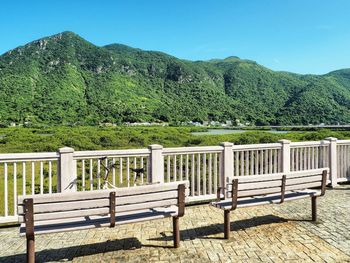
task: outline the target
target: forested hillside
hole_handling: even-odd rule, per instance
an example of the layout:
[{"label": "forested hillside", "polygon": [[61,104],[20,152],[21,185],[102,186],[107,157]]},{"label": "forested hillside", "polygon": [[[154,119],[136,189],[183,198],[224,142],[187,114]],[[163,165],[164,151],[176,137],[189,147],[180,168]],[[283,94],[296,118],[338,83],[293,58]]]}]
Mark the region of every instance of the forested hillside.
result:
[{"label": "forested hillside", "polygon": [[21,123],[28,122],[32,124],[97,124],[101,122],[111,122],[115,123],[148,121],[171,122],[217,120],[215,121],[237,120],[259,125],[266,124],[287,124],[350,123],[350,70],[346,69],[332,72],[323,76],[311,75],[298,75],[293,73],[272,71],[252,61],[231,57],[223,60],[197,61],[181,60],[161,52],[145,51],[118,44],[99,47],[88,42],[72,32],[65,32],[38,40],[10,51],[0,56],[0,124],[6,125],[12,122]]}]

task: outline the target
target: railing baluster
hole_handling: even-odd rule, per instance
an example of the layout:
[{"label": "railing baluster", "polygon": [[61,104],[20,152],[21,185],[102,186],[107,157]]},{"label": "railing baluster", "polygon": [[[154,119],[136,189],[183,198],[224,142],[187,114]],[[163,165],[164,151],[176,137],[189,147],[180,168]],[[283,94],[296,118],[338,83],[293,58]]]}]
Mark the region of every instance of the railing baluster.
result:
[{"label": "railing baluster", "polygon": [[93,190],[93,161],[94,160],[90,159],[89,167],[89,171],[90,179],[89,177],[90,183],[90,191]]},{"label": "railing baluster", "polygon": [[272,153],[273,149],[270,149],[269,152],[270,156],[269,154],[269,173],[272,173],[272,163],[273,165]]},{"label": "railing baluster", "polygon": [[52,161],[49,161],[49,194],[53,193],[52,192]]},{"label": "railing baluster", "polygon": [[244,151],[241,151],[240,154],[240,175],[243,176],[244,174]]},{"label": "railing baluster", "polygon": [[[143,169],[144,167],[144,159],[142,156],[140,159],[140,168]],[[141,183],[143,186],[144,180],[144,173],[141,173]]]},{"label": "railing baluster", "polygon": [[35,193],[35,163],[33,162],[31,162],[31,170],[32,178],[31,176],[32,182],[31,180],[32,186],[31,184],[32,188],[32,195],[36,194]]},{"label": "railing baluster", "polygon": [[[236,163],[236,169],[235,170],[237,174],[234,174],[238,176],[239,174],[239,152],[235,152],[234,155],[235,153]],[[221,167],[221,165],[218,166]]]},{"label": "railing baluster", "polygon": [[130,187],[130,159],[128,156],[126,159],[126,173],[127,183],[127,187]]},{"label": "railing baluster", "polygon": [[216,194],[218,185],[218,174],[217,169],[218,169],[217,165],[218,161],[218,155],[216,152],[214,155],[214,194]]},{"label": "railing baluster", "polygon": [[173,157],[173,180],[174,182],[177,181],[177,157],[175,154]]},{"label": "railing baluster", "polygon": [[101,161],[102,160],[98,159],[97,164],[97,174],[98,180],[97,185],[98,183],[97,188],[98,189],[100,189],[101,181],[101,170],[100,172],[101,168]]},{"label": "railing baluster", "polygon": [[115,158],[112,158],[112,165],[113,163],[112,168],[112,183],[114,187],[116,184],[116,176],[115,165],[116,161]]},{"label": "railing baluster", "polygon": [[295,166],[295,149],[293,148],[290,149],[291,153],[291,162],[290,167],[291,171],[295,171],[294,164]]},{"label": "railing baluster", "polygon": [[183,156],[181,153],[180,158],[179,170],[180,176],[180,181],[184,180],[183,179]]},{"label": "railing baluster", "polygon": [[22,194],[25,195],[26,195],[26,163],[24,162],[22,162]]},{"label": "railing baluster", "polygon": [[44,191],[43,190],[44,179],[43,176],[43,162],[40,162],[40,194],[43,194]]},{"label": "railing baluster", "polygon": [[[134,183],[134,187],[136,185],[137,175],[137,174],[135,171],[133,174],[134,180],[133,178]],[[134,165],[134,169],[137,169],[137,161],[136,157],[134,157],[133,162],[134,162],[133,167]]]},{"label": "railing baluster", "polygon": [[268,171],[268,150],[266,150],[264,151],[265,155],[264,153],[265,157],[264,155],[265,158],[264,161],[265,159],[264,164],[264,171],[267,175]]},{"label": "railing baluster", "polygon": [[201,163],[201,157],[199,153],[197,156],[197,195],[200,195],[201,191],[201,183],[200,185],[201,179],[201,171],[200,167]]},{"label": "railing baluster", "polygon": [[85,161],[83,158],[82,163],[82,191],[85,191]]},{"label": "railing baluster", "polygon": [[170,174],[170,170],[171,164],[170,159],[170,155],[168,155],[167,158],[167,182],[170,182],[171,175]]},{"label": "railing baluster", "polygon": [[264,152],[262,149],[260,152],[260,174],[264,174]]},{"label": "railing baluster", "polygon": [[273,167],[274,165],[273,169],[274,173],[277,173],[278,169],[278,161],[277,163],[278,155],[278,151],[279,153],[278,149],[275,149],[274,152],[274,163]]},{"label": "railing baluster", "polygon": [[192,154],[191,171],[191,195],[194,196],[195,194],[195,187],[194,189],[195,183],[195,158],[194,154]]},{"label": "railing baluster", "polygon": [[257,149],[255,152],[255,170],[254,174],[256,175],[259,174],[259,153]]},{"label": "railing baluster", "polygon": [[254,173],[254,157],[255,151],[251,150],[250,153],[250,174],[253,175]]},{"label": "railing baluster", "polygon": [[13,166],[13,198],[14,198],[13,203],[14,207],[13,205],[14,213],[15,217],[17,214],[17,163],[14,163]]},{"label": "railing baluster", "polygon": [[248,175],[249,175],[249,151],[246,151],[245,154],[245,171],[246,169],[245,174]]},{"label": "railing baluster", "polygon": [[212,194],[212,186],[213,188],[212,183],[212,154],[210,153],[209,152],[208,168],[208,180],[209,190],[209,194]]},{"label": "railing baluster", "polygon": [[206,155],[204,152],[203,157],[203,185],[202,190],[203,188],[203,194],[205,195],[207,194],[207,190],[206,183],[207,183],[206,176]]},{"label": "railing baluster", "polygon": [[4,163],[4,213],[5,217],[8,216],[8,164],[6,163]]},{"label": "railing baluster", "polygon": [[119,186],[122,186],[123,184],[123,159],[121,156],[119,159]]},{"label": "railing baluster", "polygon": [[185,177],[187,181],[189,178],[189,156],[190,155],[186,154],[186,158],[185,173]]}]

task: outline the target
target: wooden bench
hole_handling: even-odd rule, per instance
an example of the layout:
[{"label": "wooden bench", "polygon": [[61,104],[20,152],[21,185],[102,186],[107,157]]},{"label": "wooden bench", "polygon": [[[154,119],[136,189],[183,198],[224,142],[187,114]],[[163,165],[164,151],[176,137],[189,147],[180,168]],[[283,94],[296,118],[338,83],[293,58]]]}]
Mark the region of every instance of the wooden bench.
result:
[{"label": "wooden bench", "polygon": [[[233,177],[232,183],[228,184],[226,189],[219,188],[217,194],[217,201],[211,203],[212,206],[224,210],[224,237],[228,240],[230,232],[230,212],[238,208],[245,207],[269,204],[280,204],[286,201],[290,201],[305,198],[311,197],[312,215],[312,220],[317,221],[316,206],[316,198],[325,194],[327,181],[328,169],[316,169],[307,171],[293,172],[286,174],[254,175],[255,176],[239,176]],[[222,193],[227,197],[223,200],[221,199]],[[310,189],[311,188],[320,188],[320,190]]]},{"label": "wooden bench", "polygon": [[27,262],[35,262],[35,246],[34,235],[61,232],[103,227],[114,227],[118,225],[158,219],[169,217],[173,217],[173,229],[174,247],[179,247],[180,238],[179,225],[179,217],[184,216],[185,202],[185,197],[188,196],[188,181],[177,182],[115,189],[111,190],[100,190],[84,192],[74,192],[24,196],[18,197],[18,212],[20,225],[20,235],[26,235],[27,243]]}]

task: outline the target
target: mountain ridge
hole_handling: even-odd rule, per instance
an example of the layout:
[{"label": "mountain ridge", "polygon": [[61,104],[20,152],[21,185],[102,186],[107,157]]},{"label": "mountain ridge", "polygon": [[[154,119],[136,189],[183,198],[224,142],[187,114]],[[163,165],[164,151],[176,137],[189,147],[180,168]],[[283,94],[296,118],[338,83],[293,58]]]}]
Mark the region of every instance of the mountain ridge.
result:
[{"label": "mountain ridge", "polygon": [[111,122],[118,123],[138,121],[161,121],[178,123],[185,121],[226,120],[250,122],[258,125],[275,124],[323,124],[350,123],[350,69],[336,70],[323,75],[305,75],[268,69],[251,60],[246,60],[233,56],[223,59],[216,59],[205,61],[195,61],[183,60],[159,51],[146,51],[121,44],[111,44],[99,47],[72,32],[66,31],[54,35],[36,40],[7,52],[0,56],[0,93],[4,95],[0,105],[0,123],[21,122],[56,124],[96,124],[100,122]]}]

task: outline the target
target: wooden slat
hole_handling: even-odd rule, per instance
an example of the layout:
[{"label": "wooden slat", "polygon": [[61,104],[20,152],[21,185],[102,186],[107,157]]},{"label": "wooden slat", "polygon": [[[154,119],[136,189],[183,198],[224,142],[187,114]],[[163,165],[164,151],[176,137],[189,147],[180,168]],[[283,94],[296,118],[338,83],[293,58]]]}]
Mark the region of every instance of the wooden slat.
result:
[{"label": "wooden slat", "polygon": [[233,179],[238,179],[239,181],[239,183],[244,183],[257,182],[270,181],[277,180],[281,180],[283,174],[271,174],[267,175],[262,175],[244,176],[234,176]]},{"label": "wooden slat", "polygon": [[281,187],[272,187],[270,188],[258,189],[252,190],[248,190],[238,191],[238,197],[256,196],[257,195],[265,195],[269,194],[282,192],[281,191]]},{"label": "wooden slat", "polygon": [[[109,207],[105,207],[101,208],[97,208],[80,210],[66,211],[48,213],[34,214],[34,221],[39,221],[56,220],[60,219],[71,218],[87,216],[91,216],[108,214],[109,212]],[[18,217],[19,219],[19,223],[23,223],[24,221],[24,217],[22,214]]]},{"label": "wooden slat", "polygon": [[291,185],[302,184],[310,182],[321,182],[322,180],[322,175],[318,175],[314,176],[310,176],[306,177],[307,176],[292,179],[288,178],[286,182],[286,185]]},{"label": "wooden slat", "polygon": [[[278,179],[280,180],[270,181],[261,182],[251,183],[245,183],[243,184],[239,183],[238,189],[239,191],[244,190],[248,190],[261,189],[266,188],[277,187],[282,185],[282,179]],[[232,183],[228,186],[228,190],[231,191],[232,187]]]},{"label": "wooden slat", "polygon": [[108,198],[110,191],[116,191],[116,196],[118,197],[123,196],[138,195],[156,192],[162,192],[167,191],[176,190],[179,184],[185,184],[188,188],[189,182],[187,181],[180,181],[178,182],[174,182],[162,184],[147,185],[143,186],[139,186],[127,188],[122,188],[106,190],[99,190],[87,192],[60,193],[54,193],[50,195],[42,195],[18,196],[18,204],[23,203],[23,199],[28,198],[34,198],[34,204],[42,203],[59,202],[63,202],[81,200],[101,198]]},{"label": "wooden slat", "polygon": [[301,184],[293,185],[286,186],[286,191],[297,190],[301,190],[309,188],[320,187],[321,187],[322,182],[321,181],[319,182],[314,182]]},{"label": "wooden slat", "polygon": [[[63,211],[67,211],[83,209],[90,209],[95,208],[108,207],[109,205],[109,200],[105,198],[104,199],[86,200],[82,200],[70,202],[49,203],[35,204],[34,206],[34,210],[35,214],[40,213],[56,212]],[[18,214],[22,214],[24,213],[24,209],[22,205],[18,205]]]}]

